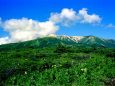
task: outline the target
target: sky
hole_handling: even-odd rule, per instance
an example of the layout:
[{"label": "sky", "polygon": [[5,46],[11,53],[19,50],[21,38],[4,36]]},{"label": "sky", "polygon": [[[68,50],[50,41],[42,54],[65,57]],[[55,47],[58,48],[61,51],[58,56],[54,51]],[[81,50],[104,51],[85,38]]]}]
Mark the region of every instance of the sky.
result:
[{"label": "sky", "polygon": [[35,39],[37,38],[46,36],[53,33],[57,35],[61,35],[78,36],[87,36],[91,35],[106,39],[115,39],[115,8],[114,3],[115,5],[115,0],[0,0],[0,44],[2,44],[14,42],[25,41]]}]

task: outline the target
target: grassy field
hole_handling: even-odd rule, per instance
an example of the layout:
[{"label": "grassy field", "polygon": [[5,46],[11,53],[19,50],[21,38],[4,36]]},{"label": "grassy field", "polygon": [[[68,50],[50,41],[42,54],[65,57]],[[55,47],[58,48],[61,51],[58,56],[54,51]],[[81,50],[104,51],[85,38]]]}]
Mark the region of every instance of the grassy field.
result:
[{"label": "grassy field", "polygon": [[61,45],[54,47],[50,47],[35,49],[31,47],[22,49],[15,50],[1,51],[0,52],[0,85],[3,86],[50,86],[115,86],[115,49],[101,48],[78,48],[68,47]]}]

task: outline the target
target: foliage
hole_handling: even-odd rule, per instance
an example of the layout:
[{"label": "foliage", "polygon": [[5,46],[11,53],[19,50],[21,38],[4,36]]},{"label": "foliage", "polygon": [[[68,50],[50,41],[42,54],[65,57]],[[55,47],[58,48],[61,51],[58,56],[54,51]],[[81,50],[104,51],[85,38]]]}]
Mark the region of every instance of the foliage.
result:
[{"label": "foliage", "polygon": [[115,40],[106,40],[96,37],[88,36],[90,37],[85,37],[82,39],[76,42],[71,40],[73,39],[69,38],[71,39],[63,38],[65,39],[60,39],[53,37],[48,37],[40,38],[33,40],[23,42],[13,43],[8,44],[0,45],[0,51],[15,50],[13,49],[17,50],[15,49],[30,48],[36,48],[34,49],[41,48],[55,46],[62,45],[70,47],[83,48],[90,48],[94,47],[105,48],[115,48]]},{"label": "foliage", "polygon": [[34,48],[31,46],[27,48],[19,49],[15,50],[1,51],[0,54],[0,85],[3,86],[21,85],[22,86],[35,86],[33,85],[40,86],[46,85],[53,86],[105,86],[105,85],[109,86],[113,86],[115,85],[114,80],[115,82],[115,66],[114,68],[115,62],[115,49],[101,48],[94,48],[96,47],[88,48],[77,48],[65,46],[60,44],[60,45],[56,47],[56,46],[41,48]]}]

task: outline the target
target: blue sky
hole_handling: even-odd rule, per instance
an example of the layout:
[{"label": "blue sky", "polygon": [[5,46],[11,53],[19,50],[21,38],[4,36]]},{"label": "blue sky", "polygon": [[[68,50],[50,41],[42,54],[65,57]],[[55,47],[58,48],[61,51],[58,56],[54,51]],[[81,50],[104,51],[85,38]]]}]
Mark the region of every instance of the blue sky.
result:
[{"label": "blue sky", "polygon": [[[59,24],[60,29],[55,33],[58,35],[66,35],[75,36],[73,35],[82,36],[86,36],[91,35],[107,39],[115,39],[115,8],[114,3],[115,5],[115,0],[0,0],[0,16],[3,23],[8,20],[13,19],[22,19],[23,17],[25,18],[34,20],[42,22],[47,21],[50,17],[52,12],[53,13],[59,13],[65,8],[69,9],[73,8],[72,9],[77,12],[76,13],[83,8],[87,8],[87,11],[89,15],[95,14],[99,16],[102,20],[100,21],[102,22],[97,25],[95,25],[87,23],[77,23],[71,26],[67,27],[63,26],[64,25]],[[10,35],[8,31],[5,29],[4,31],[4,27],[0,27],[0,38],[8,36],[9,38],[10,36]]]}]

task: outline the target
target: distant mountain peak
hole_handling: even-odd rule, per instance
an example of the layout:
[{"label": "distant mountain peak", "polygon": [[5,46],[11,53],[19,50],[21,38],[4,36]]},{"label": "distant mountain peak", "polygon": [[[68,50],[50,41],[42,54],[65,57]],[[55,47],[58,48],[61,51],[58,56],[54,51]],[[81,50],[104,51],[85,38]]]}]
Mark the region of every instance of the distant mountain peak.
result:
[{"label": "distant mountain peak", "polygon": [[63,35],[59,35],[51,34],[46,37],[54,37],[59,39],[68,40],[69,41],[70,40],[75,42],[79,42],[77,41],[80,40],[85,37],[79,36],[73,36]]}]

